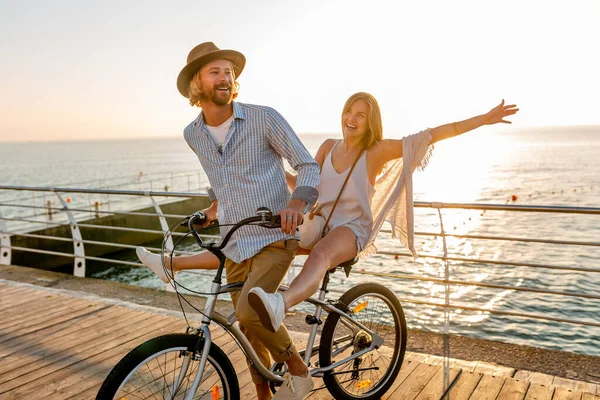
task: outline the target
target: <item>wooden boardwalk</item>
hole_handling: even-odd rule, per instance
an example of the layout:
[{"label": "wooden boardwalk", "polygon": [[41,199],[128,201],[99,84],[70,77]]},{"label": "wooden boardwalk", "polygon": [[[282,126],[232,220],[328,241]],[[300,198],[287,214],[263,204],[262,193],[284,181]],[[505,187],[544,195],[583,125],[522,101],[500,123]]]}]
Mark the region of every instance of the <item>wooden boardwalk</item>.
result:
[{"label": "wooden boardwalk", "polygon": [[[112,367],[133,347],[153,337],[163,334],[184,331],[187,323],[175,312],[136,305],[63,290],[53,289],[0,280],[0,398],[4,400],[17,399],[94,399],[100,385]],[[451,379],[454,383],[450,399],[531,399],[600,400],[600,385],[482,363],[451,359]],[[408,353],[395,384],[386,395],[386,399],[439,399],[442,393],[442,358],[417,353]],[[245,359],[230,337],[217,327],[214,331],[215,342],[228,354],[238,374],[242,399],[253,399],[254,391]],[[326,390],[316,390],[309,398],[313,400],[332,398]],[[301,346],[307,336],[301,333],[294,333],[294,340]],[[322,385],[321,380],[315,380],[316,388]]]}]

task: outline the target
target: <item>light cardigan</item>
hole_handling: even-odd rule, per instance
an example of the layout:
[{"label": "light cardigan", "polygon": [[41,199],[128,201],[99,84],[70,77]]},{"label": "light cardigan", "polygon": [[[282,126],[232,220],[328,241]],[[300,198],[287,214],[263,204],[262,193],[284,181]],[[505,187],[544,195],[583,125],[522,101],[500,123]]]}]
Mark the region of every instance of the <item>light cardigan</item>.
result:
[{"label": "light cardigan", "polygon": [[390,222],[392,229],[392,238],[399,238],[401,243],[410,250],[416,259],[417,255],[414,245],[414,226],[413,187],[412,174],[418,168],[425,169],[433,150],[431,129],[427,129],[418,133],[402,138],[402,158],[396,159],[387,163],[374,185],[375,191],[371,203],[371,208],[373,216],[373,226],[367,243],[358,256],[361,259],[377,252],[374,241],[384,221]]}]

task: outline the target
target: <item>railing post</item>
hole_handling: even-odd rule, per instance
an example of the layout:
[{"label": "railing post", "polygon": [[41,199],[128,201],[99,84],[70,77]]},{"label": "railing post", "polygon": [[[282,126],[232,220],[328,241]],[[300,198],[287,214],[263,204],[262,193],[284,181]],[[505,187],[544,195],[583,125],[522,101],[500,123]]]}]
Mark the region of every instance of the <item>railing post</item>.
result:
[{"label": "railing post", "polygon": [[36,203],[36,193],[34,190],[32,193],[33,206],[34,206],[33,210],[34,216],[37,216],[37,209],[35,208],[37,204]]},{"label": "railing post", "polygon": [[79,277],[85,277],[85,260],[84,245],[82,240],[82,236],[76,220],[71,210],[69,209],[68,204],[62,197],[59,193],[55,191],[55,194],[61,202],[67,215],[71,228],[71,233],[73,238],[74,252],[75,257],[74,262],[74,270],[73,275]]},{"label": "railing post", "polygon": [[[150,198],[155,208],[163,233],[165,234],[169,231],[169,227],[165,218],[161,210],[159,205],[153,197],[146,192]],[[173,250],[174,246],[172,236],[169,236],[165,245],[166,249],[169,253]],[[170,283],[167,283],[165,287],[166,291],[174,292],[175,291],[173,287]]]},{"label": "railing post", "polygon": [[47,209],[46,213],[49,221],[52,221],[52,213],[53,215],[52,205],[50,200],[48,200],[46,204]]},{"label": "railing post", "polygon": [[0,209],[0,264],[5,265],[11,265],[11,245],[10,236],[8,232],[6,221],[1,218],[4,218]]},{"label": "railing post", "polygon": [[442,399],[449,399],[449,391],[450,387],[449,376],[449,364],[450,350],[449,335],[450,313],[449,269],[446,236],[443,224],[443,219],[441,209],[443,207],[443,203],[439,202],[432,203],[432,207],[437,209],[440,222],[440,233],[442,237],[443,245],[444,278],[445,295],[444,308],[444,323],[443,346],[443,395]]}]

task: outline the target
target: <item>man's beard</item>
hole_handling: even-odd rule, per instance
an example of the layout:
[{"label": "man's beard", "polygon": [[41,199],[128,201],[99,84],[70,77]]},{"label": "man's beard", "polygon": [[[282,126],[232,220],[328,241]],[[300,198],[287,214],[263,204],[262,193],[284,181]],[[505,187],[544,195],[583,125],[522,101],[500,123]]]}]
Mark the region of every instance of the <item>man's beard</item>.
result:
[{"label": "man's beard", "polygon": [[[234,96],[233,89],[233,85],[215,85],[211,88],[206,87],[203,82],[200,82],[200,89],[201,93],[200,97],[202,102],[210,101],[215,104],[220,106],[230,104],[232,101]],[[229,88],[229,96],[224,97],[216,91],[220,88]]]}]

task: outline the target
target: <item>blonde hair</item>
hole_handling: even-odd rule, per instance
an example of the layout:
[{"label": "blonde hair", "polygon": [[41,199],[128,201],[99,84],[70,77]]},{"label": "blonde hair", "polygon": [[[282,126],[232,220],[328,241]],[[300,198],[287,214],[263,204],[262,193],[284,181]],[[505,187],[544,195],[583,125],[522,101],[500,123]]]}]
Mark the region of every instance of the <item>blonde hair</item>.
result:
[{"label": "blonde hair", "polygon": [[368,149],[376,143],[383,139],[382,121],[380,108],[376,99],[371,94],[364,92],[358,92],[349,97],[344,106],[342,114],[342,119],[344,115],[357,100],[363,100],[369,106],[369,113],[367,117],[367,130],[362,139],[362,145],[364,149]]},{"label": "blonde hair", "polygon": [[[189,84],[188,95],[189,101],[191,106],[201,107],[201,100],[207,100],[203,97],[204,87],[203,83],[201,82],[200,71],[201,67],[194,74]],[[230,62],[231,69],[234,81],[232,86],[233,94],[233,99],[237,98],[240,87],[239,83],[236,81],[234,65]]]}]

